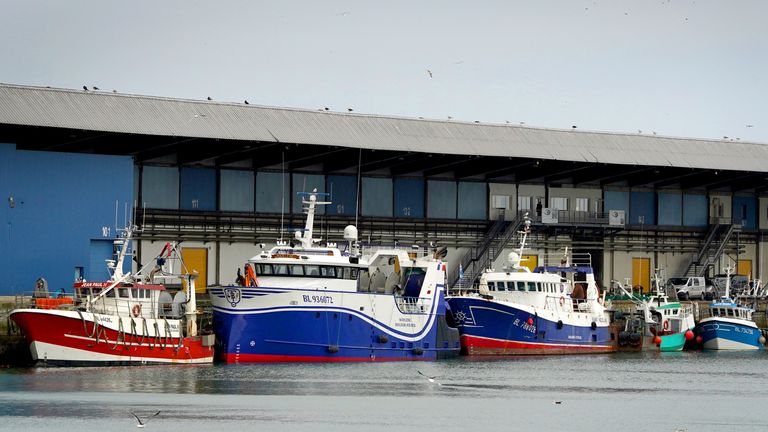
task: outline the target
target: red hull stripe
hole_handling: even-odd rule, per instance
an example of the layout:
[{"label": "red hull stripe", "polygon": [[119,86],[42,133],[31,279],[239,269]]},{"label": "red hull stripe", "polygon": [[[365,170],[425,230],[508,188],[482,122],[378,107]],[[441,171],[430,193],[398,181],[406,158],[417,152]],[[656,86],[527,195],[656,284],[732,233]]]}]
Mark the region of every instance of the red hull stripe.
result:
[{"label": "red hull stripe", "polygon": [[270,355],[266,354],[230,354],[219,355],[219,359],[227,363],[250,363],[305,362],[355,362],[388,361],[424,361],[424,358],[401,358],[377,357],[373,358],[367,357],[337,357],[315,356]]},{"label": "red hull stripe", "polygon": [[462,348],[466,350],[468,354],[497,354],[501,355],[508,354],[516,354],[579,353],[581,352],[588,353],[611,352],[616,351],[617,347],[613,345],[580,345],[535,343],[485,338],[473,336],[462,335],[460,339]]},{"label": "red hull stripe", "polygon": [[[17,312],[12,315],[12,319],[18,324],[29,343],[40,342],[101,355],[119,356],[129,361],[133,358],[155,359],[183,363],[196,359],[213,358],[213,347],[204,347],[200,337],[193,337],[183,338],[181,349],[175,350],[179,343],[179,338],[159,339],[151,338],[144,338],[140,335],[126,334],[123,341],[117,342],[118,332],[104,327],[98,343],[94,343],[94,339],[87,337],[82,321],[78,318],[74,318],[58,315],[35,312]],[[93,322],[87,322],[87,328],[88,334],[93,333]],[[159,341],[163,341],[164,349],[160,346]],[[67,361],[72,359],[50,359]]]}]

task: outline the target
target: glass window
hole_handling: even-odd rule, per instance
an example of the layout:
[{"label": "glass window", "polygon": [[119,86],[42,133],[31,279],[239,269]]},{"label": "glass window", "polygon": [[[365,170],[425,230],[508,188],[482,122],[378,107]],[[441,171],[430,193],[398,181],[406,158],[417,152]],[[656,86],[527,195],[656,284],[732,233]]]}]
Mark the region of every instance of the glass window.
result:
[{"label": "glass window", "polygon": [[537,283],[537,291],[541,292],[543,289],[542,287],[542,283]]},{"label": "glass window", "polygon": [[519,196],[518,199],[518,210],[531,210],[531,197],[529,196]]},{"label": "glass window", "polygon": [[520,291],[525,291],[525,282],[519,281],[517,283],[517,290]]},{"label": "glass window", "polygon": [[575,202],[576,206],[575,210],[577,211],[586,212],[589,210],[589,199],[587,198],[577,198],[575,199],[576,203]]},{"label": "glass window", "polygon": [[528,289],[528,291],[532,292],[536,291],[536,283],[534,282],[529,282],[527,283]]},{"label": "glass window", "polygon": [[289,270],[291,275],[294,276],[303,276],[304,274],[304,266],[300,265],[290,265]]},{"label": "glass window", "polygon": [[506,291],[506,283],[502,281],[498,282],[497,283],[497,291]]},{"label": "glass window", "polygon": [[326,277],[335,278],[335,267],[327,266],[321,266],[320,268],[321,276]]},{"label": "glass window", "polygon": [[286,264],[274,264],[273,267],[273,271],[275,275],[288,275],[288,265]]},{"label": "glass window", "polygon": [[255,269],[257,274],[260,275],[272,275],[273,273],[271,264],[257,264]]},{"label": "glass window", "polygon": [[307,265],[305,269],[305,274],[309,276],[319,276],[319,266],[315,265]]},{"label": "glass window", "polygon": [[731,317],[735,314],[733,314],[733,310],[732,309],[728,309],[727,312],[729,317]]},{"label": "glass window", "polygon": [[119,288],[118,291],[118,296],[121,298],[129,298],[129,289],[127,288]]},{"label": "glass window", "polygon": [[335,267],[336,278],[341,279],[345,278],[344,277],[344,268],[342,267]]},{"label": "glass window", "polygon": [[489,291],[495,291],[495,283],[493,282],[487,282],[488,287]]},{"label": "glass window", "polygon": [[568,199],[564,197],[550,197],[550,206],[552,209],[561,210],[565,211],[568,210]]}]

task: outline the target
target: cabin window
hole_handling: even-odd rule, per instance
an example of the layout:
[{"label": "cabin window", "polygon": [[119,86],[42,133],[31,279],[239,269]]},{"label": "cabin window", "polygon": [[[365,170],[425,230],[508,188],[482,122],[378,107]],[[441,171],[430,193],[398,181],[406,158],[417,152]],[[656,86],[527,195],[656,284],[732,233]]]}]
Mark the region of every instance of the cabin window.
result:
[{"label": "cabin window", "polygon": [[543,289],[542,287],[542,283],[537,283],[537,291],[541,292]]},{"label": "cabin window", "polygon": [[728,309],[727,312],[729,317],[733,317],[734,315],[733,311],[732,309]]},{"label": "cabin window", "polygon": [[129,289],[127,288],[119,288],[118,295],[121,298],[129,298]]},{"label": "cabin window", "polygon": [[497,290],[500,291],[506,291],[506,283],[504,282],[497,282]]},{"label": "cabin window", "polygon": [[327,266],[321,266],[320,268],[321,276],[324,277],[335,278],[335,267]]},{"label": "cabin window", "polygon": [[489,291],[495,291],[495,283],[493,282],[487,282],[488,287]]},{"label": "cabin window", "polygon": [[288,265],[284,264],[274,264],[273,266],[273,270],[275,275],[288,275]]},{"label": "cabin window", "polygon": [[290,275],[295,276],[303,276],[304,274],[304,267],[301,265],[290,265],[289,267],[289,271]]},{"label": "cabin window", "polygon": [[517,284],[517,290],[520,291],[525,291],[525,282],[519,281],[515,284]]},{"label": "cabin window", "polygon": [[345,279],[352,280],[356,280],[358,271],[356,268],[344,267],[343,270],[343,278]]},{"label": "cabin window", "polygon": [[530,292],[532,292],[536,291],[536,283],[534,282],[528,282],[527,284],[529,293]]},{"label": "cabin window", "polygon": [[271,264],[257,264],[255,269],[257,274],[260,275],[272,275],[273,273]]},{"label": "cabin window", "polygon": [[319,266],[315,265],[307,265],[305,269],[305,274],[309,276],[319,276]]}]

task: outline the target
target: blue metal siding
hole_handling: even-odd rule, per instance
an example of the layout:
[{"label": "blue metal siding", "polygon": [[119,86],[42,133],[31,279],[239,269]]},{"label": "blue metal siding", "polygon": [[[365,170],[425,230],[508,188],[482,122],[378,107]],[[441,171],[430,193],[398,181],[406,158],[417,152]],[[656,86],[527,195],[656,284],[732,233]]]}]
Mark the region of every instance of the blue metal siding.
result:
[{"label": "blue metal siding", "polygon": [[425,185],[424,180],[420,179],[402,178],[394,178],[394,208],[396,217],[401,217],[424,218],[424,201]]},{"label": "blue metal siding", "polygon": [[326,189],[329,193],[332,204],[326,207],[326,214],[354,216],[356,211],[357,201],[356,193],[357,191],[357,177],[346,175],[330,175],[326,177]]},{"label": "blue metal siding", "polygon": [[216,210],[216,170],[207,168],[190,168],[182,167],[180,173],[181,200],[180,205],[183,210],[189,210],[212,211]]},{"label": "blue metal siding", "polygon": [[86,280],[91,281],[104,281],[108,280],[110,276],[107,268],[106,261],[108,259],[113,259],[113,241],[109,240],[91,240],[90,244],[89,261],[89,266],[83,270]]},{"label": "blue metal siding", "polygon": [[635,224],[656,225],[656,216],[655,195],[652,191],[644,192],[638,192],[634,191],[630,193],[630,217],[628,221],[629,224]]},{"label": "blue metal siding", "polygon": [[392,217],[393,211],[393,184],[392,179],[386,178],[380,178],[362,177],[362,193],[361,197],[362,211],[362,215],[369,216]]},{"label": "blue metal siding", "polygon": [[706,226],[708,225],[707,218],[708,204],[707,197],[703,195],[683,194],[683,225],[695,227]]},{"label": "blue metal siding", "polygon": [[450,219],[455,219],[457,214],[456,210],[457,188],[456,183],[451,181],[437,181],[429,180],[427,183],[428,198],[427,207],[427,214],[428,218]]},{"label": "blue metal siding", "polygon": [[[621,210],[625,211],[625,215],[629,218],[629,193],[622,191],[604,191],[604,208],[606,212],[613,210]],[[628,223],[633,223],[632,221],[628,221]]]},{"label": "blue metal siding", "polygon": [[179,172],[177,168],[173,167],[162,167],[144,166],[142,174],[142,201],[147,208],[166,209],[178,209],[179,199]]},{"label": "blue metal siding", "polygon": [[682,226],[682,194],[668,193],[658,193],[658,225],[677,226]]},{"label": "blue metal siding", "polygon": [[280,213],[284,210],[286,213],[290,211],[289,182],[289,176],[285,174],[269,172],[258,172],[256,176],[256,212],[271,213]]},{"label": "blue metal siding", "polygon": [[[131,157],[59,153],[16,150],[14,145],[0,145],[0,195],[3,199],[0,209],[0,272],[3,278],[0,284],[0,296],[32,291],[36,278],[43,277],[49,281],[49,290],[54,291],[64,288],[71,293],[75,267],[90,268],[90,243],[92,239],[113,239],[115,235],[115,202],[119,203],[119,225],[124,225],[124,204],[131,205],[133,196],[133,162]],[[9,203],[9,197],[13,197],[13,208]]]},{"label": "blue metal siding", "polygon": [[458,204],[457,213],[458,219],[479,219],[483,220],[487,219],[488,214],[488,188],[486,183],[478,182],[459,182],[458,187]]},{"label": "blue metal siding", "polygon": [[254,212],[254,173],[251,171],[229,170],[220,170],[220,210],[225,211]]},{"label": "blue metal siding", "polygon": [[756,199],[751,196],[734,196],[733,201],[732,218],[734,223],[740,223],[744,229],[752,229],[756,228]]},{"label": "blue metal siding", "polygon": [[[292,198],[293,202],[292,213],[303,213],[302,202],[302,197],[297,193],[302,192],[312,192],[315,188],[318,193],[325,193],[325,176],[321,175],[297,174],[293,174]],[[320,215],[326,213],[326,206],[317,206],[316,214]],[[321,195],[318,200],[326,201],[328,197]]]}]

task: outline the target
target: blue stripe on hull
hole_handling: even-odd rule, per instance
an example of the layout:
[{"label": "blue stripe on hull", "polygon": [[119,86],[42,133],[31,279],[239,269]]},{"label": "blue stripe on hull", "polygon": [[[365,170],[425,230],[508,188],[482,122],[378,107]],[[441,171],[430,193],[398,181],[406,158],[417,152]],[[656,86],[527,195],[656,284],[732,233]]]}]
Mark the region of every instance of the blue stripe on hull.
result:
[{"label": "blue stripe on hull", "polygon": [[699,331],[705,349],[763,349],[763,345],[759,341],[761,334],[760,330],[754,327],[734,323],[715,320],[709,320],[700,324]]},{"label": "blue stripe on hull", "polygon": [[[615,341],[611,339],[611,331],[607,325],[597,326],[594,330],[589,326],[577,326],[564,323],[559,329],[557,321],[551,321],[511,306],[469,297],[454,297],[447,300],[461,335],[507,341],[535,344],[544,344],[576,347],[599,346],[609,347],[615,345]],[[533,325],[527,325],[529,319],[533,321]]]}]

